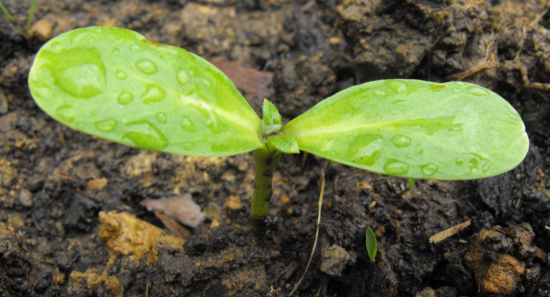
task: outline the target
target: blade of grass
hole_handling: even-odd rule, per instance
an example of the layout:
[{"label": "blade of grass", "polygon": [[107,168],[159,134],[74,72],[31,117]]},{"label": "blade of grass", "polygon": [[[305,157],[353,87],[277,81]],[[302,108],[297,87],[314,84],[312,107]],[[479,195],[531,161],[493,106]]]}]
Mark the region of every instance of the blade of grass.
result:
[{"label": "blade of grass", "polygon": [[0,8],[6,16],[7,17],[9,21],[13,22],[15,21],[13,17],[5,7],[0,0]]},{"label": "blade of grass", "polygon": [[28,19],[27,28],[27,32],[30,32],[31,25],[33,20],[36,6],[37,0],[32,0],[30,9]]}]

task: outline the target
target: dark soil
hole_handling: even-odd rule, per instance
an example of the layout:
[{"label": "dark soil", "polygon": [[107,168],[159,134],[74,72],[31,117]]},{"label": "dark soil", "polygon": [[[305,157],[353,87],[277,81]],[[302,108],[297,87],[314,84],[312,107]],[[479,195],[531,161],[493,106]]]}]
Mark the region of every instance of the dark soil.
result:
[{"label": "dark soil", "polygon": [[[292,1],[173,0],[153,1],[39,0],[32,39],[21,38],[13,24],[0,14],[0,296],[287,296],[304,272],[315,237],[322,168],[326,168],[326,182],[318,246],[312,264],[297,292],[298,296],[550,296],[550,273],[548,255],[550,247],[550,184],[550,15],[545,1],[399,0]],[[91,137],[58,124],[37,107],[28,92],[27,77],[36,51],[47,39],[75,28],[96,25],[117,26],[136,30],[150,40],[180,46],[214,61],[235,61],[249,68],[273,73],[270,97],[288,121],[328,96],[351,85],[382,78],[413,78],[435,81],[462,80],[488,87],[510,101],[525,121],[532,145],[525,161],[508,173],[482,180],[459,182],[421,181],[406,195],[396,195],[405,188],[407,180],[386,177],[305,155],[285,155],[275,174],[274,191],[265,237],[250,232],[249,215],[254,167],[252,154],[220,158],[183,157],[135,149]],[[185,238],[176,237],[139,202],[187,192],[206,214],[205,222]],[[21,25],[25,25],[30,1],[2,1]],[[370,262],[365,245],[366,227],[372,227],[379,241],[376,262]],[[430,236],[468,221],[472,223],[454,235],[432,244]],[[244,95],[258,112],[263,94],[249,93]]]}]

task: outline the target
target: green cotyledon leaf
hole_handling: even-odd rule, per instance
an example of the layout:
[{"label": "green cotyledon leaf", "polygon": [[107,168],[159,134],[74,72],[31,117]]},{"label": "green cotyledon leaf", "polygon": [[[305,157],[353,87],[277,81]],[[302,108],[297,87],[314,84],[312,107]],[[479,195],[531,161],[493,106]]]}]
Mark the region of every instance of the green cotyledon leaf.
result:
[{"label": "green cotyledon leaf", "polygon": [[441,84],[415,80],[381,80],[354,86],[320,102],[308,111],[285,125],[280,132],[295,137],[301,150],[344,164],[383,174],[413,178],[448,180],[477,179],[496,175],[512,169],[523,160],[528,150],[529,142],[523,122],[514,108],[497,94],[476,85],[462,82],[452,82]]},{"label": "green cotyledon leaf", "polygon": [[64,33],[45,44],[38,53],[29,75],[29,84],[32,95],[38,105],[48,114],[67,126],[102,138],[136,147],[184,155],[207,156],[221,156],[238,154],[256,149],[264,145],[261,121],[233,84],[222,72],[205,60],[180,48],[149,41],[139,34],[127,29],[104,27],[90,27]]}]

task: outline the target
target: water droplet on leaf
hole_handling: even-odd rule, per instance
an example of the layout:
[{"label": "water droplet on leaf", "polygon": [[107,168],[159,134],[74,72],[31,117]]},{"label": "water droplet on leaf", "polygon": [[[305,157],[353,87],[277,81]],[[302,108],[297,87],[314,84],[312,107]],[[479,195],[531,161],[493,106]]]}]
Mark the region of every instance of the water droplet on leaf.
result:
[{"label": "water droplet on leaf", "polygon": [[176,75],[177,76],[177,80],[180,84],[184,85],[183,84],[187,83],[188,79],[189,79],[185,71],[183,70],[179,70]]},{"label": "water droplet on leaf", "polygon": [[409,165],[407,164],[394,159],[389,159],[384,166],[384,170],[390,175],[394,176],[396,175],[400,175],[408,173],[409,167]]},{"label": "water droplet on leaf", "polygon": [[166,95],[163,89],[159,85],[155,84],[148,84],[146,88],[145,93],[142,95],[143,103],[147,104],[148,103],[152,103],[157,102],[163,99]]},{"label": "water droplet on leaf", "polygon": [[73,113],[72,106],[68,104],[64,104],[64,105],[59,106],[55,111],[56,116],[60,119],[65,122],[72,123],[75,119],[73,115]]},{"label": "water droplet on leaf", "polygon": [[125,72],[121,70],[117,70],[115,74],[116,78],[117,78],[121,80],[127,79],[125,78],[127,77]]},{"label": "water droplet on leaf", "polygon": [[376,90],[375,89],[374,94],[379,96],[383,96],[385,95],[385,91],[381,90]]},{"label": "water droplet on leaf", "polygon": [[489,164],[485,164],[482,169],[483,173],[487,173],[489,171],[490,167],[490,166]]},{"label": "water droplet on leaf", "polygon": [[134,122],[127,125],[123,128],[128,132],[124,133],[123,138],[131,139],[135,146],[145,149],[156,150],[162,150],[168,146],[168,140],[164,134],[156,127],[147,121],[137,121],[139,122]]},{"label": "water droplet on leaf", "polygon": [[420,155],[421,154],[423,154],[423,149],[421,144],[417,144],[417,146],[415,148],[416,153]]},{"label": "water droplet on leaf", "polygon": [[156,64],[151,61],[147,59],[140,59],[142,60],[138,60],[135,65],[139,70],[145,74],[153,74],[157,72],[158,70]]},{"label": "water droplet on leaf", "polygon": [[489,92],[486,90],[476,86],[471,86],[467,88],[467,91],[471,94],[477,96],[485,96],[489,95]]},{"label": "water droplet on leaf", "polygon": [[394,135],[391,139],[395,146],[400,147],[400,148],[409,146],[411,139],[408,137],[403,135],[397,134],[398,135]]},{"label": "water droplet on leaf", "polygon": [[188,132],[191,132],[195,131],[195,126],[190,119],[186,116],[185,115],[182,119],[181,124],[183,129]]},{"label": "water droplet on leaf", "polygon": [[160,112],[156,114],[156,118],[159,122],[164,123],[166,123],[167,120],[166,115],[164,112]]},{"label": "water droplet on leaf", "polygon": [[124,105],[129,103],[132,102],[133,98],[133,96],[130,92],[126,91],[122,91],[118,97],[117,99],[120,104]]},{"label": "water droplet on leaf", "polygon": [[141,50],[140,46],[136,45],[133,45],[129,48],[133,51],[139,51]]},{"label": "water droplet on leaf", "polygon": [[431,175],[435,174],[438,170],[437,166],[435,164],[431,163],[421,166],[421,168],[422,172],[426,175]]},{"label": "water droplet on leaf", "polygon": [[455,162],[457,165],[461,165],[465,162],[460,158],[456,158]]},{"label": "water droplet on leaf", "polygon": [[193,143],[189,142],[185,143],[184,143],[180,146],[184,149],[187,150],[191,150],[195,148],[195,145]]},{"label": "water droplet on leaf", "polygon": [[[106,71],[99,52],[97,49],[89,47],[78,47],[60,51],[55,53],[48,50],[42,50],[43,60],[49,61],[43,66],[51,70],[55,85],[64,92],[74,97],[87,99],[103,93],[106,77]],[[87,59],[80,59],[83,55]]]},{"label": "water droplet on leaf", "polygon": [[94,124],[95,127],[100,130],[104,132],[109,132],[113,131],[116,127],[117,126],[117,122],[114,119],[110,118],[109,119],[102,121],[96,121]]}]

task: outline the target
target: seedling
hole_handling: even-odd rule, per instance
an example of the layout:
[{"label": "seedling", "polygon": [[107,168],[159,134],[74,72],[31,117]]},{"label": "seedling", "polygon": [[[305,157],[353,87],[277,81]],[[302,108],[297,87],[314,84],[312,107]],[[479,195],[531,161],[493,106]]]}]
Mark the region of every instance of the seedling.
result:
[{"label": "seedling", "polygon": [[25,39],[29,39],[29,33],[34,16],[36,5],[37,0],[31,0],[31,4],[28,17],[26,31],[23,30],[20,25],[16,22],[14,18],[11,14],[0,1],[0,9],[8,19],[11,22],[16,25],[18,31]]},{"label": "seedling", "polygon": [[374,233],[370,227],[369,226],[366,232],[366,244],[367,252],[372,262],[373,261],[374,263],[376,255],[377,251],[377,241]]},{"label": "seedling", "polygon": [[303,114],[284,125],[276,107],[265,99],[263,106],[263,119],[260,119],[230,80],[222,72],[200,57],[179,48],[150,41],[137,33],[126,29],[102,27],[90,27],[64,33],[45,44],[37,55],[29,75],[29,86],[36,103],[48,114],[69,127],[109,140],[140,148],[177,154],[209,157],[235,155],[251,151],[255,152],[256,172],[251,214],[254,219],[261,219],[266,215],[272,192],[272,175],[283,153],[297,153],[301,150],[341,163],[377,173],[414,179],[461,180],[484,178],[506,172],[519,164],[527,153],[529,142],[522,120],[514,108],[498,95],[477,85],[461,82],[436,83],[417,80],[378,80],[351,87],[322,101]]}]

